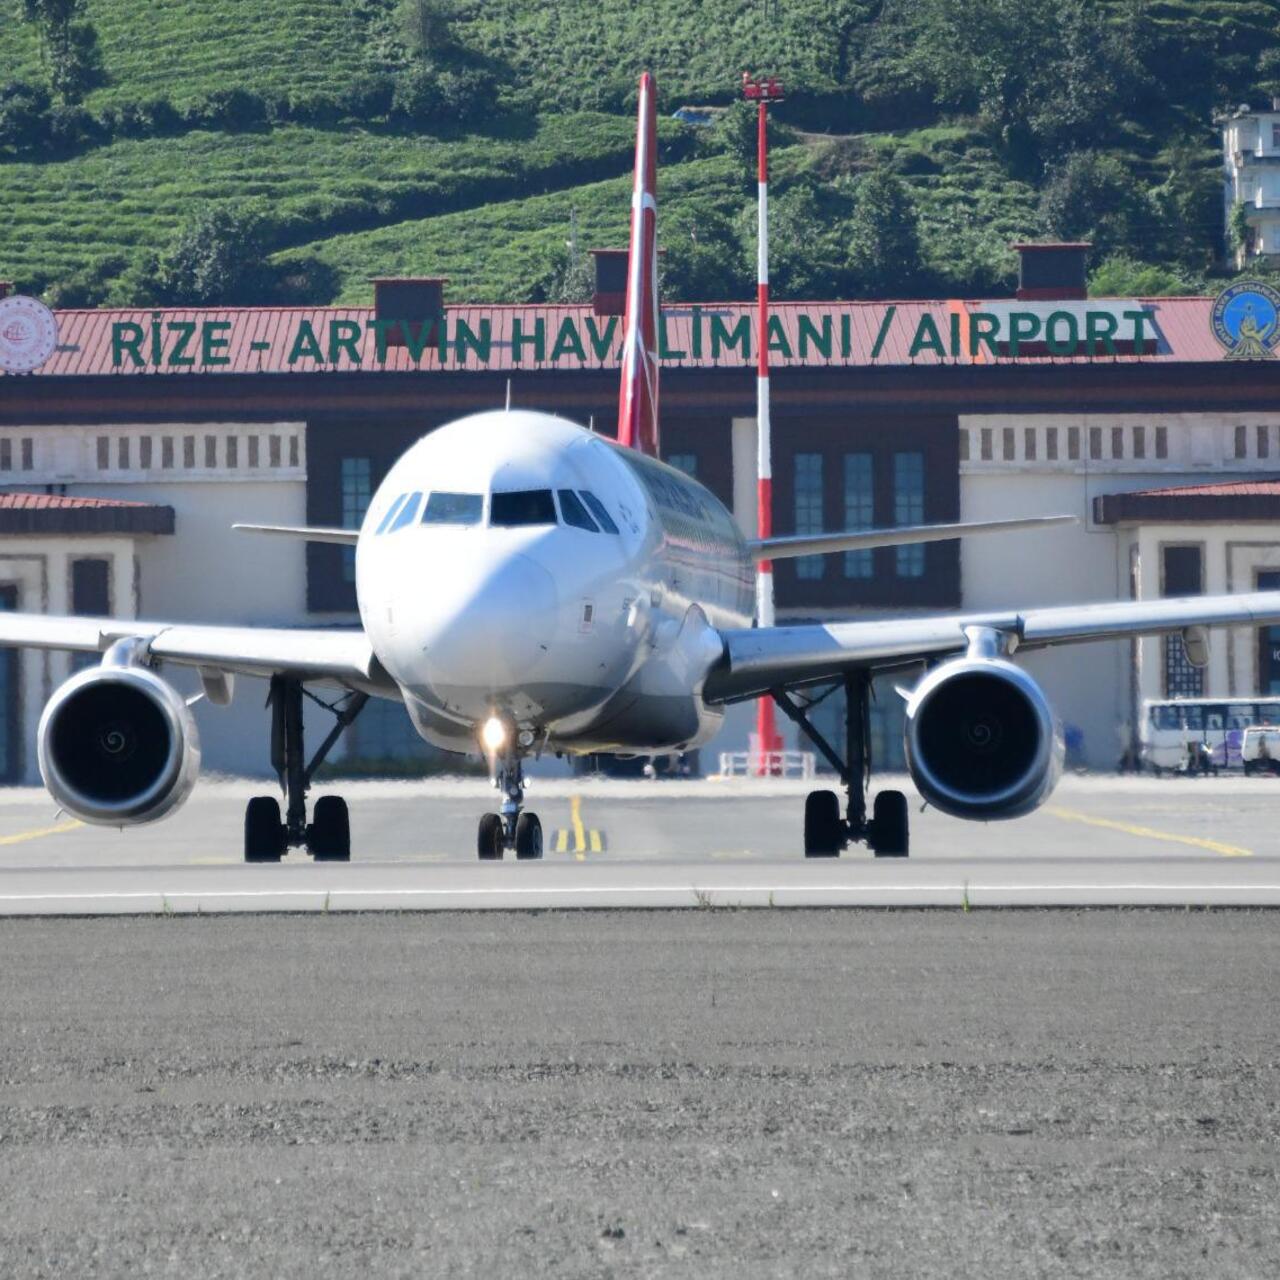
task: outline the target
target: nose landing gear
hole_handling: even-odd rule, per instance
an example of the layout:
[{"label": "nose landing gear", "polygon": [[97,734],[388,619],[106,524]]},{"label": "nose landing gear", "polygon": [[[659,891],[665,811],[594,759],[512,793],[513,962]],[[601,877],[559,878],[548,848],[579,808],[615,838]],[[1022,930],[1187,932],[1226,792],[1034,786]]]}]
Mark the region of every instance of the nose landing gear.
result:
[{"label": "nose landing gear", "polygon": [[520,758],[514,756],[497,763],[495,771],[495,784],[502,793],[503,799],[500,813],[486,813],[479,821],[477,849],[480,860],[501,860],[506,849],[514,849],[518,860],[542,859],[543,853],[542,827],[536,814],[522,811],[525,782]]}]

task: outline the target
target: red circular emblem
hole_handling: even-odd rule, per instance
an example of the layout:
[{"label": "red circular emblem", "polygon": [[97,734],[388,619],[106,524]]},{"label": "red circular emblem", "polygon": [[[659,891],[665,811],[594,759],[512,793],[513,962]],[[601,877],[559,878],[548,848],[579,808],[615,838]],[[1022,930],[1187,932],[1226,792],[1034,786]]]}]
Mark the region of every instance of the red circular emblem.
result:
[{"label": "red circular emblem", "polygon": [[28,372],[42,366],[53,354],[57,345],[57,326],[55,316],[44,304],[33,298],[21,296],[0,299],[0,370],[10,373]]}]

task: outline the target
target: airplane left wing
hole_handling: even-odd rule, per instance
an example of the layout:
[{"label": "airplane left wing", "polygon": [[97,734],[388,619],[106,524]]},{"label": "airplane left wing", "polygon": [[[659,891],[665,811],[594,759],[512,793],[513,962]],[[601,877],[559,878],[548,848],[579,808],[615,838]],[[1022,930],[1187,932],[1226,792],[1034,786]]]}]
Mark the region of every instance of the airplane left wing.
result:
[{"label": "airplane left wing", "polygon": [[782,688],[834,679],[853,669],[895,667],[966,650],[969,642],[966,632],[976,627],[1002,633],[1010,650],[1224,626],[1280,626],[1280,591],[1229,595],[1173,598],[1150,601],[1126,601],[974,614],[945,615],[723,631],[724,655],[706,678],[703,695],[707,702],[734,702]]},{"label": "airplane left wing", "polygon": [[284,674],[307,680],[326,680],[370,692],[394,692],[394,686],[382,669],[364,632],[356,629],[294,629],[171,623],[114,618],[95,618],[0,612],[0,645],[84,652],[104,652],[118,641],[135,638],[146,641],[150,658],[205,670],[257,676]]}]

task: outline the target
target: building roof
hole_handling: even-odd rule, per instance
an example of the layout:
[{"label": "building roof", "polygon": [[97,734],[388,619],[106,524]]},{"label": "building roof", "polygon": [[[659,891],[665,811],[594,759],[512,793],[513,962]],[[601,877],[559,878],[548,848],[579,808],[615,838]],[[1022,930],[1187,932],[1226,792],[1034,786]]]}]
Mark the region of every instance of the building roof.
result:
[{"label": "building roof", "polygon": [[[32,374],[2,375],[48,377],[345,372],[406,372],[618,369],[622,317],[596,317],[589,304],[532,306],[447,306],[442,344],[433,341],[414,358],[410,348],[396,343],[398,321],[382,320],[381,345],[373,308],[345,307],[73,310],[57,311],[57,348]],[[1007,298],[987,301],[955,300],[772,304],[770,364],[775,368],[1221,362],[1225,353],[1211,332],[1211,298],[1108,299],[1025,302]],[[755,307],[744,302],[664,306],[661,362],[664,367],[753,369]],[[1027,315],[1016,348],[1008,340],[1013,314]],[[1134,349],[1134,313],[1141,313],[1145,343]],[[1046,345],[1044,328],[1053,320],[1056,352]]]},{"label": "building roof", "polygon": [[0,493],[0,535],[29,534],[173,534],[175,525],[175,513],[172,507],[141,502],[28,492]]},{"label": "building roof", "polygon": [[1214,522],[1271,521],[1280,520],[1280,478],[1177,486],[1103,495],[1094,498],[1094,518],[1100,524],[1176,522]]}]

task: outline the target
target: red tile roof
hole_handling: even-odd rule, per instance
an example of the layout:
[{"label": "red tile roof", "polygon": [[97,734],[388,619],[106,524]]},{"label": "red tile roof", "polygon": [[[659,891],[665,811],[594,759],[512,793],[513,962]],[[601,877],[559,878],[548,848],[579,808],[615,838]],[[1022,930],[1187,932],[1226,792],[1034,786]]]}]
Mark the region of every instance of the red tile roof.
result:
[{"label": "red tile roof", "polygon": [[0,493],[0,510],[76,510],[99,509],[132,509],[152,507],[154,505],[143,502],[39,493],[16,492],[12,493]]},{"label": "red tile roof", "polygon": [[1177,486],[1102,495],[1094,498],[1094,517],[1098,523],[1182,521],[1227,523],[1247,521],[1280,521],[1280,479],[1270,480],[1250,480]]},{"label": "red tile roof", "polygon": [[171,506],[124,500],[24,492],[0,493],[0,535],[173,534],[175,527],[175,512]]},{"label": "red tile roof", "polygon": [[[587,305],[448,306],[446,312],[448,338],[444,357],[431,345],[415,364],[406,346],[390,345],[379,360],[372,307],[342,307],[71,310],[57,312],[58,348],[35,374],[8,376],[165,375],[237,373],[475,371],[616,369],[619,365],[621,318],[597,318]],[[1219,362],[1225,354],[1211,333],[1211,298],[1099,299],[1082,302],[1020,303],[1008,298],[986,301],[775,302],[771,363],[775,368],[1038,363]],[[1149,338],[1144,353],[1050,355],[1043,346],[1025,347],[1018,356],[969,351],[968,334],[974,313],[1035,310],[1040,315],[1082,309],[1141,309],[1147,313]],[[665,306],[665,367],[752,368],[755,360],[722,339],[743,321],[752,329],[754,306],[736,303]],[[477,338],[487,330],[491,344],[488,362],[455,340],[463,324]],[[945,354],[915,341],[922,325],[933,331]],[[530,338],[541,333],[541,353]],[[524,338],[518,353],[512,345],[517,336]],[[318,350],[304,340],[314,333]]]}]

